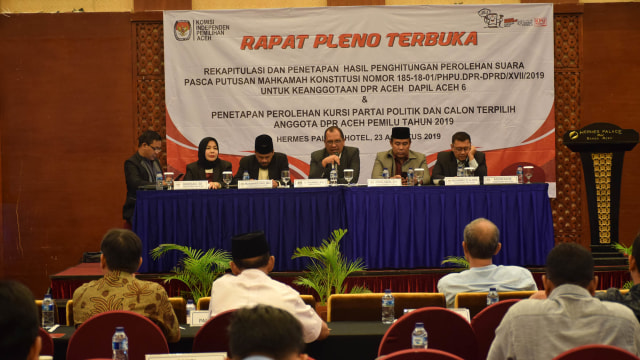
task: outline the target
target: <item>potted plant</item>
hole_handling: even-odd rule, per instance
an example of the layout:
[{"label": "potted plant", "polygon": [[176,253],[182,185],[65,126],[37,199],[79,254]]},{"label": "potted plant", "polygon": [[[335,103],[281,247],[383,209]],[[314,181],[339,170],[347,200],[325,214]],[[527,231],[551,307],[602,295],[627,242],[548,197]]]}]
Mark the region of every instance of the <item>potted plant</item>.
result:
[{"label": "potted plant", "polygon": [[[297,248],[291,259],[302,258],[309,258],[310,262],[306,266],[307,270],[292,283],[311,288],[317,292],[320,300],[319,305],[326,306],[326,301],[331,294],[342,294],[346,292],[345,279],[354,272],[366,270],[366,266],[361,258],[351,261],[347,260],[340,251],[340,241],[348,230],[338,229],[333,231],[328,240],[324,239],[319,247],[311,246]],[[362,286],[356,286],[350,289],[350,293],[360,293],[369,292],[369,290]]]},{"label": "potted plant", "polygon": [[447,256],[441,263],[441,265],[447,264],[451,264],[456,267],[459,267],[465,269],[469,269],[469,264],[468,260],[464,257],[454,256]]},{"label": "potted plant", "polygon": [[181,252],[185,255],[179,262],[177,266],[172,269],[172,273],[161,277],[166,282],[173,280],[179,281],[185,284],[189,289],[183,297],[192,297],[196,304],[201,297],[210,296],[212,284],[215,279],[229,268],[229,264],[231,257],[229,253],[222,250],[210,249],[205,252],[202,250],[175,244],[161,244],[150,252],[153,259],[156,260],[169,251],[176,250]]}]

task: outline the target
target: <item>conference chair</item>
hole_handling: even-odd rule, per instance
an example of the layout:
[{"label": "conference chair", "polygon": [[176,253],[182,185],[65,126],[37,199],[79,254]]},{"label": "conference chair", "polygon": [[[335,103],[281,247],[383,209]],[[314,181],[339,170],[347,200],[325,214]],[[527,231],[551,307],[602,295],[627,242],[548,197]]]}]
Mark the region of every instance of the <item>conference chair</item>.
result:
[{"label": "conference chair", "polygon": [[186,324],[186,302],[184,298],[182,297],[169,297],[168,299],[170,302],[178,320],[179,325],[180,324]]},{"label": "conference chair", "polygon": [[584,345],[565,351],[557,356],[552,360],[602,360],[606,359],[625,360],[639,360],[640,358],[625,350],[617,347],[601,344],[593,344],[591,345]]},{"label": "conference chair", "polygon": [[[454,307],[459,308],[469,308],[471,319],[486,307],[486,302],[487,292],[470,292],[468,293],[458,293],[455,298]],[[500,300],[513,299],[525,299],[537,292],[535,291],[514,291],[510,292],[499,292],[498,295]]]},{"label": "conference chair", "polygon": [[51,336],[47,331],[40,327],[39,329],[38,327],[38,335],[42,340],[42,345],[40,353],[40,355],[48,355],[53,356],[54,354],[54,345],[53,340]]},{"label": "conference chair", "polygon": [[379,358],[379,360],[465,360],[460,357],[450,353],[443,351],[435,349],[407,349],[394,352],[388,355]]},{"label": "conference chair", "polygon": [[69,326],[74,326],[74,322],[73,305],[73,300],[71,299],[72,300],[68,300],[66,304],[66,325]]},{"label": "conference chair", "polygon": [[[381,317],[381,300],[384,293],[367,293],[363,294],[335,294],[330,296],[328,300],[327,311],[327,322],[344,321],[380,321]],[[405,309],[417,309],[431,306],[438,307],[445,307],[445,296],[441,293],[393,293],[395,300],[395,316],[398,318],[403,315]]]},{"label": "conference chair", "polygon": [[[196,310],[209,310],[210,301],[210,297],[201,297],[198,301],[196,306]],[[300,296],[303,301],[308,305],[315,309],[316,301],[313,295],[303,295],[301,294]]]},{"label": "conference chair", "polygon": [[228,338],[227,329],[230,323],[232,317],[235,310],[228,310],[217,315],[211,318],[199,329],[194,338],[192,348],[192,352],[227,352],[229,339]]},{"label": "conference chair", "polygon": [[79,326],[72,335],[68,344],[66,360],[82,360],[90,358],[112,358],[111,340],[117,326],[123,326],[129,342],[129,360],[145,360],[145,354],[169,354],[169,349],[167,340],[159,327],[149,319],[139,314],[128,311],[111,311],[94,315]]},{"label": "conference chair", "polygon": [[477,338],[479,359],[486,359],[491,345],[495,337],[495,329],[497,328],[505,314],[511,306],[521,299],[505,299],[507,300],[502,300],[485,308],[472,318],[471,325]]},{"label": "conference chair", "polygon": [[478,350],[475,334],[469,322],[460,315],[446,308],[432,307],[427,307],[410,312],[397,319],[395,323],[391,325],[384,335],[379,347],[378,356],[386,355],[397,351],[411,348],[411,335],[415,327],[415,322],[423,322],[425,329],[428,333],[428,348],[449,352],[466,360],[477,360]]},{"label": "conference chair", "polygon": [[[42,322],[42,304],[43,300],[35,300],[35,303],[38,310],[38,317],[41,324]],[[56,324],[60,324],[59,319],[59,314],[58,307],[56,301],[54,301],[54,323]]]}]

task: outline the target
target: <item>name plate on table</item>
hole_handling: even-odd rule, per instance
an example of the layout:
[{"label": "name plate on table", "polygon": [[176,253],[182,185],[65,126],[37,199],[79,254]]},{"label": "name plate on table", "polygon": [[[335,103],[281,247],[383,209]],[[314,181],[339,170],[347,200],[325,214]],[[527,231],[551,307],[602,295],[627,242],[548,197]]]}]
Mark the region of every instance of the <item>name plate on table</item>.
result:
[{"label": "name plate on table", "polygon": [[209,312],[208,310],[202,310],[198,311],[191,311],[191,325],[189,326],[195,327],[199,327],[203,325],[210,319]]},{"label": "name plate on table", "polygon": [[206,180],[198,180],[196,181],[178,181],[174,182],[174,189],[177,190],[187,190],[208,189],[208,181]]},{"label": "name plate on table", "polygon": [[272,180],[239,180],[238,183],[238,189],[271,189],[273,186]]},{"label": "name plate on table", "polygon": [[327,179],[295,179],[294,182],[294,188],[309,188],[328,187],[329,185],[329,180]]},{"label": "name plate on table", "polygon": [[149,354],[145,355],[145,360],[163,360],[167,359],[178,360],[226,360],[227,352],[214,352],[212,353],[193,353],[183,354],[179,353],[173,354]]},{"label": "name plate on table", "polygon": [[445,186],[456,185],[480,185],[480,181],[479,177],[475,176],[473,177],[445,177]]},{"label": "name plate on table", "polygon": [[484,184],[487,185],[492,185],[513,184],[518,184],[518,176],[513,175],[515,176],[485,176],[484,179]]},{"label": "name plate on table", "polygon": [[402,179],[398,178],[393,178],[395,179],[368,179],[366,184],[370,187],[375,187],[396,186],[402,186]]}]

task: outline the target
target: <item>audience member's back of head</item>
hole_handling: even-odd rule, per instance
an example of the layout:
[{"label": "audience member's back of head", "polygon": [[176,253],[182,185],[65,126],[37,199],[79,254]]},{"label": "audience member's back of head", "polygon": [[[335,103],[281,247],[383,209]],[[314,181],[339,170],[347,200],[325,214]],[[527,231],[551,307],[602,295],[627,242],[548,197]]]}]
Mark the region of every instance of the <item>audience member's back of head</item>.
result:
[{"label": "audience member's back of head", "polygon": [[305,347],[305,343],[303,339],[302,326],[298,320],[287,311],[267,305],[258,305],[251,308],[242,308],[235,311],[228,330],[229,336],[229,359],[238,360],[254,355],[260,355],[279,360],[295,359],[301,357]]},{"label": "audience member's back of head", "polygon": [[488,259],[492,258],[498,249],[499,243],[499,230],[495,224],[484,218],[478,218],[469,223],[464,230],[464,240],[466,244],[467,250],[473,258],[482,259]]},{"label": "audience member's back of head", "polygon": [[640,233],[638,233],[632,245],[632,255],[636,260],[636,262],[640,261]]},{"label": "audience member's back of head", "polygon": [[[39,341],[36,343],[39,325],[38,314],[33,295],[28,288],[18,282],[10,280],[0,280],[0,328],[4,334],[0,338],[0,358],[7,360],[24,360],[33,357],[37,358],[40,348]],[[37,347],[32,350],[35,345]]]},{"label": "audience member's back of head", "polygon": [[142,246],[140,238],[132,231],[124,229],[111,229],[104,235],[101,245],[101,250],[108,266],[109,270],[114,271],[122,271],[132,273],[138,270],[139,265],[142,252]]},{"label": "audience member's back of head", "polygon": [[594,278],[594,262],[591,253],[583,247],[574,243],[560,243],[551,250],[547,257],[546,268],[546,276],[556,287],[565,284],[572,284],[581,286],[586,288]]},{"label": "audience member's back of head", "polygon": [[235,265],[240,269],[251,269],[262,268],[268,264],[271,256],[269,248],[264,232],[260,231],[258,232],[246,233],[234,236],[232,239],[232,258]]}]

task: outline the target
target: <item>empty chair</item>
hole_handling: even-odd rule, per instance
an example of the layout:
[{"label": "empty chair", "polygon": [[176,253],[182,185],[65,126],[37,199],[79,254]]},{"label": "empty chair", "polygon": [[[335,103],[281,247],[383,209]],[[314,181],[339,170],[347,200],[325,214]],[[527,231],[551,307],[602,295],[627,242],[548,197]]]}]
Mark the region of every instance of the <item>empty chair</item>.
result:
[{"label": "empty chair", "polygon": [[316,305],[316,301],[313,295],[305,295],[301,294],[300,296],[305,303],[315,309]]},{"label": "empty chair", "polygon": [[[487,292],[476,292],[472,293],[457,293],[455,300],[455,308],[469,308],[471,318],[472,318],[486,307]],[[522,299],[527,298],[537,292],[535,291],[514,291],[510,292],[499,292],[499,300],[514,299]]]},{"label": "empty chair", "polygon": [[460,357],[450,353],[443,351],[435,349],[407,349],[405,350],[397,351],[383,357],[379,360],[465,360]]},{"label": "empty chair", "polygon": [[171,304],[175,314],[180,324],[186,324],[186,302],[184,298],[182,297],[169,297],[168,299]]},{"label": "empty chair", "polygon": [[437,349],[452,353],[466,360],[473,360],[477,358],[477,344],[474,332],[469,322],[458,314],[448,309],[436,307],[429,307],[416,310],[404,315],[391,325],[383,337],[379,347],[378,356],[385,355],[398,351],[411,348],[411,335],[417,322],[423,322],[428,334],[428,345],[430,349]]},{"label": "empty chair", "polygon": [[199,329],[194,338],[193,343],[192,352],[228,352],[228,343],[229,341],[227,331],[230,321],[235,310],[228,310],[217,315],[211,318]]},{"label": "empty chair", "polygon": [[520,299],[506,299],[487,307],[474,316],[471,322],[471,325],[475,333],[478,345],[479,359],[486,359],[491,345],[495,337],[495,329],[497,328],[508,309],[516,302],[520,301]]},{"label": "empty chair", "polygon": [[201,297],[198,301],[196,305],[196,309],[197,311],[204,310],[209,310],[210,299],[212,298],[208,297]]},{"label": "empty chair", "polygon": [[[381,318],[381,300],[384,293],[368,293],[366,294],[334,294],[329,297],[327,309],[328,313],[327,317],[327,321],[331,322],[338,321],[379,321]],[[395,300],[395,315],[397,319],[402,315],[405,309],[415,309],[432,306],[439,307],[445,307],[445,298],[443,293],[393,293]]]},{"label": "empty chair", "polygon": [[48,355],[53,356],[54,354],[54,345],[53,340],[51,336],[47,331],[42,328],[38,328],[38,336],[40,336],[42,340],[42,346],[41,348],[40,355]]},{"label": "empty chair", "polygon": [[638,360],[640,358],[625,350],[617,347],[601,344],[594,344],[592,345],[584,345],[566,351],[555,357],[553,360],[602,360],[606,359],[625,360]]},{"label": "empty chair", "polygon": [[74,326],[73,304],[73,300],[68,300],[66,304],[66,325],[69,326]]},{"label": "empty chair", "polygon": [[149,319],[139,314],[128,311],[110,311],[94,315],[78,327],[69,340],[66,360],[82,360],[90,358],[112,358],[111,340],[117,326],[123,326],[129,342],[129,360],[145,360],[145,354],[169,354],[169,349],[166,338],[159,327]]}]

